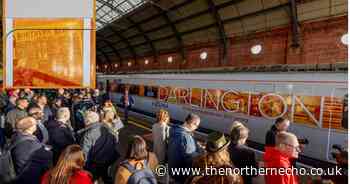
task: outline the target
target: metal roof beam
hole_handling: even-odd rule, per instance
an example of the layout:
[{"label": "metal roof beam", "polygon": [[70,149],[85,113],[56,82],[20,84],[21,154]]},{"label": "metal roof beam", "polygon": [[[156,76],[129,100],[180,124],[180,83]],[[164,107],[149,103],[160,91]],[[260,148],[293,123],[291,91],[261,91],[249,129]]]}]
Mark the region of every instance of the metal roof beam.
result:
[{"label": "metal roof beam", "polygon": [[290,7],[292,30],[292,47],[296,48],[300,46],[299,39],[298,19],[297,12],[297,5],[296,0],[290,0]]},{"label": "metal roof beam", "polygon": [[[250,13],[243,15],[235,17],[222,20],[223,24],[226,24],[231,22],[238,21],[241,19],[253,16],[271,11],[274,11],[279,9],[284,8],[289,6],[289,3],[285,3],[272,7],[268,8],[255,12]],[[189,34],[207,29],[208,29],[217,25],[214,23],[212,24],[206,25],[198,28],[186,31],[179,33],[180,34],[183,36],[184,35]],[[164,40],[169,39],[175,35],[170,35],[168,36],[167,36],[153,40],[151,41],[155,42]],[[147,42],[143,42],[135,45],[133,45],[133,47],[142,45],[147,44]],[[128,49],[126,48],[128,47],[119,49],[120,50]]]},{"label": "metal roof beam", "polygon": [[[177,24],[188,20],[194,18],[210,13],[210,10],[208,9],[201,11],[185,17],[181,18],[177,20],[173,21],[173,24]],[[243,0],[237,0],[235,1],[231,1],[218,5],[215,6],[215,7],[217,10],[233,5],[242,1]],[[144,31],[145,33],[146,34],[160,30],[169,26],[168,25],[166,22],[166,24],[153,28],[149,30]],[[136,34],[134,35],[127,38],[130,39],[140,36],[140,34]],[[140,21],[139,24],[144,23],[149,21]],[[121,41],[118,41],[114,43],[118,43]],[[110,35],[106,36],[108,37],[112,36]],[[129,27],[130,28],[134,26]],[[189,1],[184,1],[187,2]],[[127,27],[126,29],[128,29]]]},{"label": "metal roof beam", "polygon": [[101,49],[97,48],[97,51],[101,52],[102,54],[106,59],[108,63],[112,63],[111,62],[110,58],[109,58],[107,53],[102,50],[104,49]]},{"label": "metal roof beam", "polygon": [[182,37],[176,27],[172,22],[166,11],[161,8],[158,6],[154,6],[158,11],[162,13],[162,17],[164,18],[167,23],[168,26],[170,26],[177,40],[177,51],[180,51],[180,54],[183,62],[187,61],[186,60],[185,51],[183,40]]},{"label": "metal roof beam", "polygon": [[119,58],[117,59],[122,60],[120,53],[118,51],[110,41],[104,38],[100,35],[99,36],[97,32],[96,36],[102,38],[97,40],[100,40],[106,43],[108,47],[112,48],[113,53],[115,53],[115,55]]},{"label": "metal roof beam", "polygon": [[215,20],[218,31],[221,44],[222,48],[222,53],[220,57],[220,63],[223,64],[227,63],[228,47],[228,43],[227,38],[222,20],[220,16],[213,0],[206,0],[208,5],[209,11],[211,12],[212,16],[214,19]]},{"label": "metal roof beam", "polygon": [[127,17],[126,19],[130,22],[135,25],[137,29],[142,35],[151,48],[151,49],[153,53],[155,63],[156,61],[157,63],[157,60],[158,54],[153,42],[149,37],[144,31],[140,25],[131,19],[132,18]]},{"label": "metal roof beam", "polygon": [[109,24],[105,27],[107,27],[115,34],[126,44],[128,49],[132,55],[135,62],[136,64],[137,55],[134,49],[128,39],[125,38],[119,31],[114,29],[112,26],[112,24]]}]

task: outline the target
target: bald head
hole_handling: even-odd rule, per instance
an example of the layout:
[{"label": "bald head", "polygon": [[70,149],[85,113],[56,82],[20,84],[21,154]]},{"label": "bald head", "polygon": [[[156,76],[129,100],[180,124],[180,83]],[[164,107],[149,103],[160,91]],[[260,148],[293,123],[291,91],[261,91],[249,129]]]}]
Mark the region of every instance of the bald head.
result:
[{"label": "bald head", "polygon": [[280,151],[285,153],[291,157],[296,158],[298,158],[298,155],[300,151],[300,149],[297,137],[293,134],[288,132],[282,131],[283,132],[279,132],[276,136],[276,146]]}]

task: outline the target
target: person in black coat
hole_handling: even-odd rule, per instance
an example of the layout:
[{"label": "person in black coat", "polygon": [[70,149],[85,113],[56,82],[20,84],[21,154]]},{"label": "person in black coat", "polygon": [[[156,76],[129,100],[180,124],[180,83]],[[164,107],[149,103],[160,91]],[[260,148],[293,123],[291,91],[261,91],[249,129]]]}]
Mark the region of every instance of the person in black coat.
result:
[{"label": "person in black coat", "polygon": [[14,183],[17,184],[36,184],[40,183],[40,179],[42,175],[47,171],[52,164],[52,152],[48,148],[41,144],[37,138],[33,134],[36,130],[36,120],[31,117],[25,117],[16,123],[16,132],[12,138],[11,143],[14,147],[11,151],[17,177]]},{"label": "person in black coat", "polygon": [[128,120],[128,112],[133,105],[134,105],[134,99],[129,95],[129,91],[127,90],[125,90],[124,95],[121,97],[120,102],[121,103],[123,108],[124,108],[124,120],[127,124]]},{"label": "person in black coat", "polygon": [[42,121],[44,114],[40,108],[35,106],[30,108],[29,108],[28,112],[29,116],[33,117],[37,122],[37,129],[34,133],[34,134],[40,142],[44,144],[48,143],[49,139],[49,136],[48,131],[43,122]]},{"label": "person in black coat", "polygon": [[290,124],[290,121],[288,119],[282,118],[277,118],[275,121],[275,123],[271,128],[266,134],[265,139],[265,146],[275,146],[275,138],[277,133],[283,131],[287,131]]},{"label": "person in black coat", "polygon": [[[231,160],[235,166],[235,167],[240,168],[258,168],[258,167],[255,156],[255,152],[245,145],[249,133],[249,129],[242,124],[238,124],[240,125],[234,127],[231,132],[231,143],[229,146],[229,151]],[[245,184],[252,184],[252,179],[257,175],[251,175],[247,173],[241,173]]]},{"label": "person in black coat", "polygon": [[95,112],[91,111],[87,111],[84,118],[86,127],[78,132],[80,139],[79,141],[86,158],[86,170],[92,173],[95,181],[101,177],[105,184],[113,183],[112,178],[108,176],[108,169],[119,157],[119,153],[117,150],[117,142],[113,133],[107,126],[99,122],[99,115]]},{"label": "person in black coat", "polygon": [[64,107],[59,109],[58,109],[56,117],[56,119],[48,122],[47,127],[47,129],[49,133],[50,138],[49,139],[49,145],[53,146],[54,159],[54,163],[56,163],[61,152],[68,146],[76,143],[73,129],[69,123],[70,117],[70,112],[68,108]]}]

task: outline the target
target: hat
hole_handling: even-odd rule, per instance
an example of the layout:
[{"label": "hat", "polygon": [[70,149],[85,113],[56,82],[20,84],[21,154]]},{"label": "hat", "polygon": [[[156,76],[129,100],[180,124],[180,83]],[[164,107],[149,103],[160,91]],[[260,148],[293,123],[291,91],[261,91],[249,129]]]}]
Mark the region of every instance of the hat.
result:
[{"label": "hat", "polygon": [[230,141],[226,139],[226,138],[223,133],[215,132],[208,134],[208,141],[206,146],[206,150],[209,152],[216,152],[220,151],[225,148],[230,144]]},{"label": "hat", "polygon": [[20,119],[16,124],[16,129],[22,130],[26,130],[31,127],[35,125],[37,124],[35,123],[37,123],[35,119],[31,117],[27,117]]}]

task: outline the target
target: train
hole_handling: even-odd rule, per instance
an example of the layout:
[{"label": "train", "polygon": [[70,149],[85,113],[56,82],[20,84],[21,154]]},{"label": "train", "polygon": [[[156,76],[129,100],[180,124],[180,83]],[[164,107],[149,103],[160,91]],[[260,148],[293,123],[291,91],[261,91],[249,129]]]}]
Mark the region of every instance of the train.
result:
[{"label": "train", "polygon": [[183,121],[187,115],[192,112],[198,114],[201,118],[200,127],[229,134],[232,126],[235,121],[243,122],[250,130],[249,141],[263,145],[265,141],[265,134],[274,123],[275,119],[281,117],[287,118],[292,122],[289,130],[302,139],[307,139],[309,143],[301,154],[306,157],[327,162],[334,163],[331,152],[333,145],[340,145],[347,150],[348,140],[347,100],[348,86],[347,73],[335,72],[306,72],[284,73],[230,73],[184,74],[145,74],[97,75],[97,87],[101,90],[108,91],[113,101],[118,103],[125,88],[129,88],[129,93],[135,98],[134,108],[140,112],[155,113],[161,108],[168,110],[172,119]]}]

